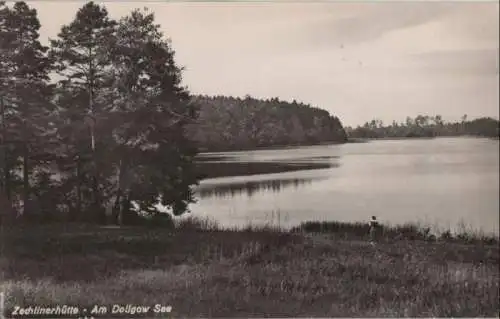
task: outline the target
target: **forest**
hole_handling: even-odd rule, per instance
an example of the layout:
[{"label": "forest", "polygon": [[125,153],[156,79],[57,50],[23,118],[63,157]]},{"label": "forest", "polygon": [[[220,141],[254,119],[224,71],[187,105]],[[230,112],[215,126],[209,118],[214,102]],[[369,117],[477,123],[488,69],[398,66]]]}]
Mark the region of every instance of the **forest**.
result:
[{"label": "forest", "polygon": [[386,125],[380,120],[375,119],[355,128],[347,127],[345,129],[350,138],[366,139],[387,138],[411,138],[426,137],[428,138],[442,136],[472,136],[494,138],[498,138],[500,131],[500,121],[496,119],[488,117],[484,117],[468,120],[468,116],[465,113],[458,122],[450,122],[444,121],[441,115],[430,116],[426,115],[419,115],[414,118],[407,117],[405,122],[399,123],[394,120],[392,124]]},{"label": "forest", "polygon": [[343,143],[347,141],[347,136],[339,119],[330,115],[328,111],[315,107],[294,101],[288,102],[273,98],[265,100],[253,98],[247,95],[243,98],[220,96],[211,97],[205,96],[195,96],[194,101],[199,108],[197,122],[189,126],[188,131],[191,140],[195,142],[200,151],[221,151],[251,149],[259,147],[303,145],[326,143]]},{"label": "forest", "polygon": [[219,96],[211,97],[192,94],[182,83],[182,67],[176,64],[171,40],[161,32],[152,12],[137,9],[117,20],[111,19],[105,6],[89,2],[82,6],[69,24],[62,26],[56,38],[50,39],[48,47],[41,43],[39,31],[41,27],[36,11],[24,2],[6,3],[0,1],[0,223],[19,221],[61,221],[122,224],[134,222],[140,212],[150,216],[159,216],[159,205],[165,207],[175,215],[182,215],[194,200],[193,189],[201,177],[196,168],[196,155],[202,151],[234,150],[261,147],[346,142],[347,136],[338,118],[321,109],[293,101],[288,102],[277,99],[260,100],[247,96],[243,98]]}]

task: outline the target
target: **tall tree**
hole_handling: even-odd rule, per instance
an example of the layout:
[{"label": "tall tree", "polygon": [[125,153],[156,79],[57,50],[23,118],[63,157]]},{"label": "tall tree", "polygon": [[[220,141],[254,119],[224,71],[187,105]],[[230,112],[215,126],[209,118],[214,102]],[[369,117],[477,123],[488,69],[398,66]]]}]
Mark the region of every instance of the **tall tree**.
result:
[{"label": "tall tree", "polygon": [[[67,104],[63,105],[62,113],[69,119],[67,124],[81,126],[84,122],[88,124],[88,139],[80,136],[76,140],[87,142],[87,147],[78,146],[72,147],[78,151],[75,160],[77,165],[92,176],[92,204],[93,220],[104,223],[104,213],[100,193],[98,158],[100,149],[103,144],[96,135],[95,126],[103,112],[103,108],[107,102],[102,97],[108,86],[105,76],[111,67],[108,51],[109,43],[114,37],[116,22],[109,18],[106,8],[89,1],[77,13],[73,21],[68,25],[63,26],[57,40],[52,40],[52,54],[56,61],[60,75],[63,79],[59,82],[59,86],[65,90]],[[85,161],[91,165],[84,165]]]},{"label": "tall tree", "polygon": [[[36,10],[32,9],[24,2],[16,2],[12,8],[6,8],[2,15],[2,24],[3,34],[1,43],[3,49],[9,52],[9,59],[7,63],[2,64],[3,78],[2,83],[7,86],[2,89],[2,127],[4,142],[12,145],[10,149],[14,158],[22,157],[23,191],[24,214],[27,214],[30,200],[30,171],[44,150],[43,143],[48,127],[51,109],[50,105],[51,88],[48,84],[48,76],[51,66],[50,61],[45,54],[48,48],[41,45],[39,41],[39,32],[40,26]],[[10,177],[7,173],[6,180]],[[9,166],[6,171],[10,170]]]},{"label": "tall tree", "polygon": [[6,105],[10,88],[10,83],[11,61],[15,51],[11,44],[12,44],[13,35],[9,27],[10,8],[6,6],[5,1],[0,1],[0,114],[1,118],[0,129],[0,135],[1,139],[0,144],[1,160],[1,196],[4,196],[4,202],[10,202],[10,176],[11,170],[9,160],[9,145],[7,141],[6,109]]},{"label": "tall tree", "polygon": [[138,204],[142,211],[158,212],[155,206],[160,203],[164,206],[170,207],[175,215],[182,214],[193,199],[191,186],[197,183],[193,162],[196,150],[186,136],[185,127],[195,118],[195,109],[185,88],[181,86],[181,69],[176,64],[170,43],[159,30],[159,25],[154,23],[154,15],[135,9],[130,15],[120,20],[116,35],[117,39],[111,52],[113,67],[110,78],[115,80],[113,89],[108,100],[113,100],[108,109],[107,122],[103,123],[102,132],[110,128],[114,146],[107,148],[114,153],[107,156],[108,161],[114,161],[114,166],[116,186],[113,191],[116,203],[120,203],[120,217],[129,210],[132,201]]}]

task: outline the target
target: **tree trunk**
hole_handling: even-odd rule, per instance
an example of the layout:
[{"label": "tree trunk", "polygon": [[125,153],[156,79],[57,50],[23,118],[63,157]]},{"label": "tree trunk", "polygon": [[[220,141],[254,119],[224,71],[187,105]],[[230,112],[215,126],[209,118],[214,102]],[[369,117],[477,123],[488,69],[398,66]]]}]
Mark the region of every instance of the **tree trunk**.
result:
[{"label": "tree trunk", "polygon": [[95,216],[94,221],[95,223],[100,224],[104,224],[106,219],[105,210],[103,207],[99,190],[98,180],[96,176],[94,176],[93,179],[93,198],[94,196],[93,205],[93,215]]},{"label": "tree trunk", "polygon": [[1,192],[0,193],[0,225],[3,225],[11,223],[15,218],[16,217],[16,213],[12,206],[12,202],[5,196],[5,193]]},{"label": "tree trunk", "polygon": [[[125,195],[124,193],[121,203],[119,219],[119,224],[122,225],[126,224],[126,223],[130,222],[130,210],[131,204],[130,202],[131,194],[129,190]],[[129,220],[126,219],[128,218]]]},{"label": "tree trunk", "polygon": [[[94,107],[94,96],[93,92],[94,86],[94,77],[95,67],[93,64],[92,60],[90,58],[88,68],[89,66],[89,74],[87,79],[88,89],[89,112],[91,116],[90,132],[91,142],[92,157],[93,165],[92,164],[93,172],[92,184],[93,202],[93,216],[95,216],[95,221],[99,224],[105,223],[106,217],[105,209],[102,206],[102,202],[101,197],[99,191],[99,173],[97,160],[96,147],[96,140],[95,131],[96,119],[95,117],[96,113]],[[92,56],[92,47],[89,47],[89,56]]]},{"label": "tree trunk", "polygon": [[8,150],[6,136],[5,110],[5,106],[3,97],[0,97],[0,111],[2,119],[2,127],[1,125],[2,132],[1,136],[2,142],[0,146],[2,150],[2,158],[3,164],[2,166],[4,178],[3,179],[3,188],[2,190],[6,197],[6,199],[10,201],[11,197],[10,180],[10,170],[8,160]]},{"label": "tree trunk", "polygon": [[5,182],[5,194],[7,198],[7,199],[11,200],[11,177],[9,164],[8,159],[8,151],[6,146],[5,151],[5,162],[4,166],[5,172],[4,176]]},{"label": "tree trunk", "polygon": [[96,155],[95,148],[93,151],[93,162],[92,169],[93,167],[92,180],[93,205],[93,209],[96,221],[99,224],[103,222],[103,216],[105,217],[102,211],[102,202],[100,197],[99,186],[98,172]]},{"label": "tree trunk", "polygon": [[117,225],[121,225],[121,204],[120,206],[121,199],[121,195],[119,190],[118,192],[115,199],[113,203],[113,223],[115,223]]},{"label": "tree trunk", "polygon": [[77,155],[76,162],[76,175],[77,179],[76,184],[76,204],[74,220],[81,221],[82,219],[81,204],[82,200],[81,185],[82,174],[81,173],[81,160],[79,155]]},{"label": "tree trunk", "polygon": [[[119,161],[118,172],[118,193],[117,197],[118,209],[117,224],[121,226],[122,224],[123,226],[124,209],[126,209],[122,203],[124,199],[125,201],[126,196],[125,194],[127,193],[126,188],[128,187],[127,182],[125,176],[125,161],[121,160]],[[124,197],[122,201],[121,197]]]},{"label": "tree trunk", "polygon": [[23,201],[24,205],[23,206],[23,217],[27,217],[30,212],[29,211],[29,199],[30,195],[29,174],[29,152],[28,145],[25,143],[23,147]]}]

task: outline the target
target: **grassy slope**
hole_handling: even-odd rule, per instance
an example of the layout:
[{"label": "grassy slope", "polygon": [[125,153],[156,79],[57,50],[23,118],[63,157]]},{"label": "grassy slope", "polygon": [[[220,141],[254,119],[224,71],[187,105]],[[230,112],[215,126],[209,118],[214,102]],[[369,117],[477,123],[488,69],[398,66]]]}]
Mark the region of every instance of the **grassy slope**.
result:
[{"label": "grassy slope", "polygon": [[498,316],[499,310],[499,247],[490,246],[399,241],[381,244],[374,248],[362,241],[346,240],[334,240],[323,235],[310,235],[257,231],[175,231],[128,228],[119,229],[75,226],[67,227],[44,226],[5,230],[1,233],[2,249],[0,256],[0,291],[6,291],[7,306],[37,304],[75,304],[83,306],[97,304],[132,303],[141,305],[172,304],[174,316],[282,316],[364,316]]}]

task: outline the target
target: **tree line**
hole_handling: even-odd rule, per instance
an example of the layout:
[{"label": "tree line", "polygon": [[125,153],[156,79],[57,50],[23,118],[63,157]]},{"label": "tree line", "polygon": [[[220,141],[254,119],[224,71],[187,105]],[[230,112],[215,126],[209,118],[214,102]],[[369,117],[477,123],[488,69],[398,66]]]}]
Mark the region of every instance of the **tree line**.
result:
[{"label": "tree line", "polygon": [[290,103],[276,99],[262,100],[251,98],[213,97],[192,95],[182,84],[182,68],[175,63],[171,42],[160,30],[153,13],[138,9],[117,20],[111,18],[105,6],[89,2],[82,6],[69,24],[62,26],[57,36],[46,47],[39,40],[40,23],[36,11],[24,2],[16,2],[10,5],[0,1],[0,222],[54,220],[122,224],[137,221],[138,211],[151,216],[160,216],[159,205],[167,207],[173,215],[183,214],[194,200],[193,189],[200,179],[195,163],[195,157],[200,150],[220,150],[252,148],[261,146],[290,145],[346,141],[346,134],[338,118],[332,116],[326,111],[294,101]]},{"label": "tree line", "polygon": [[328,111],[306,104],[295,101],[289,102],[276,98],[266,99],[256,99],[247,95],[243,98],[222,96],[197,96],[193,98],[199,108],[197,122],[188,126],[188,134],[201,151],[219,151],[253,149],[259,147],[305,145],[324,143],[342,143],[347,141],[347,135],[340,121],[337,117],[330,115]]},{"label": "tree line", "polygon": [[444,121],[441,115],[431,116],[423,115],[419,115],[415,118],[407,117],[405,122],[399,123],[395,121],[386,126],[381,120],[375,119],[354,128],[346,127],[346,132],[350,138],[363,138],[367,139],[374,138],[402,138],[425,137],[452,136],[473,136],[495,138],[499,138],[500,126],[500,121],[490,117],[485,117],[469,120],[467,115],[463,115],[460,121],[452,122],[448,122]]}]

